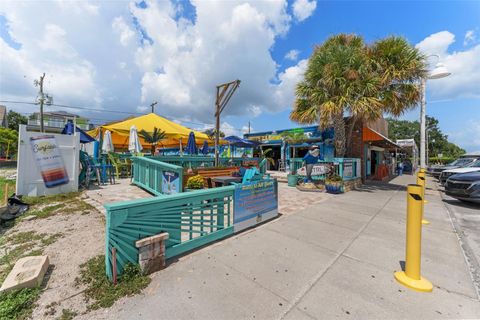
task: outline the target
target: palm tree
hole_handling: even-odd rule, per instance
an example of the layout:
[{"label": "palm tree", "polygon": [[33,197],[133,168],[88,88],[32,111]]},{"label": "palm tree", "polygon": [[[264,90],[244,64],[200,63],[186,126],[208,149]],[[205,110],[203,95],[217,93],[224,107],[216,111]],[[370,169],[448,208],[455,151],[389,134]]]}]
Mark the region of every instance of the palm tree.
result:
[{"label": "palm tree", "polygon": [[[290,144],[297,144],[302,143],[306,141],[306,137],[304,133],[302,132],[297,132],[285,131],[280,134],[284,141],[285,141]],[[293,153],[292,157],[295,158],[296,149],[293,145]]]},{"label": "palm tree", "polygon": [[[215,138],[216,129],[212,128],[210,129],[208,129],[203,132],[204,133],[208,136],[210,140],[214,140]],[[219,133],[219,137],[224,139],[225,135],[220,129]]]},{"label": "palm tree", "polygon": [[335,147],[337,156],[342,157],[345,153],[347,136],[344,117],[347,113],[351,117],[348,136],[350,138],[356,121],[375,120],[381,117],[385,113],[397,116],[414,107],[420,101],[420,89],[417,82],[426,75],[426,66],[424,56],[407,42],[404,38],[392,36],[378,41],[369,46],[359,36],[351,34],[340,34],[330,38],[321,45],[316,47],[310,59],[303,80],[297,84],[295,105],[290,115],[290,119],[302,124],[309,124],[318,123],[320,127],[333,126],[335,133]]},{"label": "palm tree", "polygon": [[152,155],[154,155],[157,144],[162,140],[166,138],[166,134],[164,130],[159,129],[155,126],[154,129],[151,133],[146,131],[142,129],[139,133],[139,135],[143,138],[145,142],[151,144],[151,151]]}]

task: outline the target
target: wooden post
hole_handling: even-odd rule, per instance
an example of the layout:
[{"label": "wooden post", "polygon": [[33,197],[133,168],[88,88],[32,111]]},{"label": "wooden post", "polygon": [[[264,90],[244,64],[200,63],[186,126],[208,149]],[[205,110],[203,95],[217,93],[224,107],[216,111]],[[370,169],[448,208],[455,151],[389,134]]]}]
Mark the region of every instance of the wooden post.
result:
[{"label": "wooden post", "polygon": [[8,202],[8,200],[9,184],[7,183],[5,184],[4,197],[4,202],[6,206]]},{"label": "wooden post", "polygon": [[116,249],[114,246],[112,249],[112,268],[113,282],[116,287],[117,284],[117,273],[116,256]]}]

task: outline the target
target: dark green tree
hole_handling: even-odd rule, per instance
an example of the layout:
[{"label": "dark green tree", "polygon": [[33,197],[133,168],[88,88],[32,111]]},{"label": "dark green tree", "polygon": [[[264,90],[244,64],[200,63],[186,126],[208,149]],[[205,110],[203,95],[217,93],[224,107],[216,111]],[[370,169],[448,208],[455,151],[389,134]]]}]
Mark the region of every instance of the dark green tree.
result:
[{"label": "dark green tree", "polygon": [[20,123],[21,124],[25,124],[26,125],[28,121],[27,117],[22,115],[21,114],[11,110],[7,113],[7,116],[8,128],[14,130],[18,132]]},{"label": "dark green tree", "polygon": [[[208,139],[214,140],[215,138],[216,129],[212,128],[204,131],[202,132],[204,133],[210,138]],[[220,138],[224,138],[225,136],[225,134],[220,130],[219,134]]]},{"label": "dark green tree", "polygon": [[[435,157],[439,154],[443,154],[444,157],[457,157],[466,151],[448,140],[448,136],[444,134],[439,127],[439,122],[436,118],[427,116],[426,119],[426,125],[428,136],[428,151],[429,157]],[[418,121],[399,120],[388,118],[389,132],[389,138],[393,140],[406,139],[414,139],[418,147],[419,145],[420,135],[420,125]]]}]

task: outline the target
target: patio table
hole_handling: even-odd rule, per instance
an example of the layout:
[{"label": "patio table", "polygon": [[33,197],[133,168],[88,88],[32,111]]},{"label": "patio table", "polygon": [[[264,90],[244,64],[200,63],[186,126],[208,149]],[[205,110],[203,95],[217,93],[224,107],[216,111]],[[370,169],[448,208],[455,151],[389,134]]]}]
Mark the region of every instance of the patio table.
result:
[{"label": "patio table", "polygon": [[215,187],[222,186],[230,185],[232,182],[241,183],[243,178],[242,177],[224,176],[220,176],[216,177],[212,177],[212,181],[215,185]]}]

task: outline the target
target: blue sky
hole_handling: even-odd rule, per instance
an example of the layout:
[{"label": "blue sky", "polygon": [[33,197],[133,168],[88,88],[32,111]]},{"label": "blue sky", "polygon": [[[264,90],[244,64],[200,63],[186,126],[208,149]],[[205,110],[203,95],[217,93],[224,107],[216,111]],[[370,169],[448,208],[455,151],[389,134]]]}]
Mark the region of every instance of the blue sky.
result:
[{"label": "blue sky", "polygon": [[[480,28],[480,1],[317,1],[313,0],[277,1],[165,1],[67,2],[57,1],[20,3],[9,0],[0,2],[0,100],[33,101],[37,92],[31,83],[43,72],[47,73],[46,90],[53,95],[55,103],[105,110],[101,112],[73,109],[68,110],[89,117],[96,124],[127,116],[121,112],[144,113],[153,100],[158,101],[157,113],[197,129],[212,127],[214,90],[216,84],[240,78],[242,83],[222,118],[222,128],[229,133],[242,134],[250,120],[254,132],[297,126],[288,120],[295,84],[300,79],[313,47],[335,33],[357,33],[370,42],[392,34],[403,36],[427,54],[437,54],[453,73],[449,78],[430,81],[427,86],[427,114],[439,118],[441,129],[457,143],[469,151],[480,150]],[[9,108],[28,114],[36,110],[31,105],[7,104]],[[417,109],[406,114],[403,119],[418,119]]]}]

